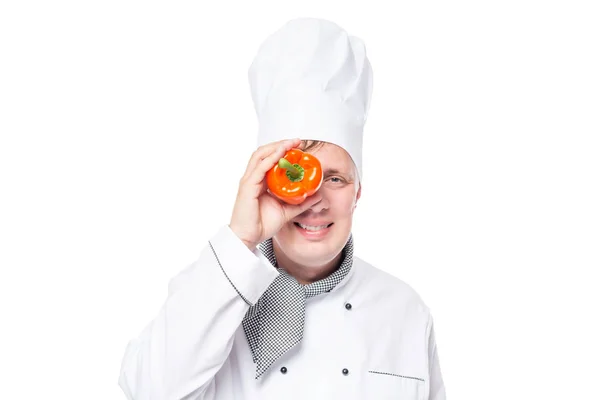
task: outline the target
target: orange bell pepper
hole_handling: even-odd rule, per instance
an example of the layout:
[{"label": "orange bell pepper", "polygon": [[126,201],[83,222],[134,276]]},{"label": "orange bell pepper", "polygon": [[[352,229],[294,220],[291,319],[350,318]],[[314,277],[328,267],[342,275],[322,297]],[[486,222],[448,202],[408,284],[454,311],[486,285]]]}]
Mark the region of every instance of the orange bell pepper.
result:
[{"label": "orange bell pepper", "polygon": [[287,203],[295,205],[301,203],[308,197],[317,192],[321,185],[323,180],[323,173],[320,161],[312,154],[296,149],[291,149],[267,172],[266,176],[267,186],[269,190],[274,196]]}]

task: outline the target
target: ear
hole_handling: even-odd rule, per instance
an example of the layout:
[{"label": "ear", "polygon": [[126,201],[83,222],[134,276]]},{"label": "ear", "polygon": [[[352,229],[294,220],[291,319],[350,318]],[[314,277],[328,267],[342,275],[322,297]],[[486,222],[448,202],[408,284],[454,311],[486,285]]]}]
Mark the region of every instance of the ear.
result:
[{"label": "ear", "polygon": [[354,208],[356,207],[357,203],[361,196],[361,192],[362,186],[359,181],[359,186],[356,196]]}]

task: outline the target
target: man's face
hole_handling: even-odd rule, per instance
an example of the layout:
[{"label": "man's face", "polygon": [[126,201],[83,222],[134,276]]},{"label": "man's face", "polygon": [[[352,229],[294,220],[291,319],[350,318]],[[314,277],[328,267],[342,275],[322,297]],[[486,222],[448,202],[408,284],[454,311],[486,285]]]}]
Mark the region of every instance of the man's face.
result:
[{"label": "man's face", "polygon": [[323,266],[337,257],[345,245],[351,232],[353,215],[356,203],[360,196],[360,189],[357,172],[352,160],[345,150],[336,145],[326,143],[321,147],[308,151],[317,157],[321,163],[324,174],[324,179],[319,191],[322,196],[322,200],[286,224],[273,238],[274,246],[284,253],[286,258],[307,268]]}]

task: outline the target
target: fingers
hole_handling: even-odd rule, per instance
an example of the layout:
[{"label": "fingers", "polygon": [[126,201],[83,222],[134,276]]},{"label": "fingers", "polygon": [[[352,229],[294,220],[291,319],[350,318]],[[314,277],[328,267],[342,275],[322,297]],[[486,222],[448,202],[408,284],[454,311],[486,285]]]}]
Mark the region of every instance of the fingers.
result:
[{"label": "fingers", "polygon": [[297,205],[283,204],[284,217],[287,222],[294,218],[308,209],[318,203],[322,200],[322,195],[318,192],[308,198],[302,203]]},{"label": "fingers", "polygon": [[262,182],[267,171],[273,167],[286,152],[299,144],[300,140],[298,139],[291,139],[277,142],[264,146],[255,152],[252,158],[255,158],[249,164],[250,168],[246,173],[245,177],[249,183],[258,184]]},{"label": "fingers", "polygon": [[300,143],[300,139],[288,139],[270,143],[264,145],[260,147],[254,152],[249,160],[246,171],[243,178],[246,178],[252,174],[258,164],[276,150],[278,146],[282,145],[289,149],[292,148]]}]

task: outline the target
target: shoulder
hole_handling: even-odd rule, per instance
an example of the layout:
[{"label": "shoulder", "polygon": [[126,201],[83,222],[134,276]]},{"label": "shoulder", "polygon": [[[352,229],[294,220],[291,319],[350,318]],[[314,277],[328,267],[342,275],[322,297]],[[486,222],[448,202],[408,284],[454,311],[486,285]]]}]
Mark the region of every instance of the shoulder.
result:
[{"label": "shoulder", "polygon": [[361,293],[370,298],[374,302],[378,303],[380,307],[392,308],[396,312],[402,311],[420,314],[427,318],[430,312],[429,308],[419,293],[407,282],[383,270],[360,258],[355,256],[353,263],[354,273],[353,286],[357,293]]}]

